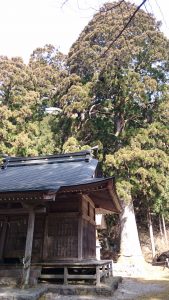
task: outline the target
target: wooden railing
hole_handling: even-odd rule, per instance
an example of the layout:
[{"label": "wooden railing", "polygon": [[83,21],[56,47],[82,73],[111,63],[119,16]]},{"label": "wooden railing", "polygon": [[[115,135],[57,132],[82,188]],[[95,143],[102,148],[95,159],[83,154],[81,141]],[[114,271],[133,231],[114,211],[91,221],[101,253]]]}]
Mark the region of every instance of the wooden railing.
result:
[{"label": "wooden railing", "polygon": [[99,286],[102,279],[103,281],[107,278],[114,275],[113,274],[112,261],[110,260],[96,261],[98,260],[88,260],[90,261],[70,262],[62,261],[55,263],[56,262],[37,264],[42,266],[42,272],[40,278],[41,279],[45,280],[56,279],[63,279],[64,284],[68,284],[70,280],[71,281],[87,280],[91,280],[95,282],[96,286]]}]

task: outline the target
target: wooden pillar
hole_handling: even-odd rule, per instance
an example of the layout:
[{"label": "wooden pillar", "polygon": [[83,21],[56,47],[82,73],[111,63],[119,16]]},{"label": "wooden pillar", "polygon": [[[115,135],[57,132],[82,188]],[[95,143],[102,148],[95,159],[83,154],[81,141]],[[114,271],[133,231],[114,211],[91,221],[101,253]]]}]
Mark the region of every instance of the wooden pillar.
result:
[{"label": "wooden pillar", "polygon": [[33,239],[34,229],[35,217],[35,213],[32,209],[29,213],[28,224],[27,232],[26,243],[25,252],[24,261],[23,278],[23,283],[24,287],[27,287],[29,284],[30,273],[31,263],[32,251]]},{"label": "wooden pillar", "polygon": [[99,286],[100,284],[100,267],[98,264],[96,267],[96,286]]},{"label": "wooden pillar", "polygon": [[83,198],[82,196],[80,200],[79,198],[79,210],[78,225],[78,260],[82,260],[83,256],[83,216],[82,218],[83,214]]},{"label": "wooden pillar", "polygon": [[64,284],[66,284],[67,286],[68,282],[68,277],[67,279],[68,275],[68,270],[67,266],[65,267],[64,268]]},{"label": "wooden pillar", "polygon": [[43,245],[43,252],[42,250],[43,255],[42,253],[43,260],[47,259],[48,255],[48,218],[50,218],[46,215],[45,219],[44,230]]},{"label": "wooden pillar", "polygon": [[110,276],[113,276],[113,261],[111,261],[110,266]]},{"label": "wooden pillar", "polygon": [[106,278],[106,270],[105,265],[102,266],[103,278],[103,282],[105,282]]},{"label": "wooden pillar", "polygon": [[81,215],[78,220],[78,258],[80,261],[83,257],[83,220]]},{"label": "wooden pillar", "polygon": [[7,230],[8,224],[8,218],[7,216],[3,222],[2,229],[2,230],[0,238],[0,261],[3,261],[3,255],[5,243]]}]

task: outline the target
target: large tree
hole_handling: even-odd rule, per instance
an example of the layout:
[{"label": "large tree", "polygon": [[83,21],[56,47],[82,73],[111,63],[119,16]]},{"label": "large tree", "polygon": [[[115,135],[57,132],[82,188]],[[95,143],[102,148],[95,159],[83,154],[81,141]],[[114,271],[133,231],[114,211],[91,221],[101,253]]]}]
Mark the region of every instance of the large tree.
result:
[{"label": "large tree", "polygon": [[[72,46],[68,55],[69,74],[64,80],[61,91],[57,90],[60,106],[63,110],[66,122],[70,124],[66,129],[66,135],[75,136],[78,140],[88,144],[98,143],[102,145],[104,170],[106,174],[117,174],[119,193],[124,202],[124,210],[125,216],[122,229],[122,234],[127,227],[129,216],[126,212],[133,212],[132,207],[133,200],[139,195],[147,204],[147,200],[151,205],[164,193],[168,171],[165,165],[168,155],[166,150],[160,148],[163,143],[167,144],[167,127],[163,127],[162,120],[159,120],[160,108],[163,115],[167,109],[168,98],[169,52],[169,42],[160,30],[160,25],[151,14],[147,13],[143,10],[139,10],[122,35],[113,44],[112,42],[128,21],[136,9],[135,5],[125,1],[120,1],[112,3],[107,3],[93,18],[81,33],[78,39]],[[133,252],[134,248],[130,242],[130,255],[140,255],[139,242],[137,250]],[[127,231],[129,237],[132,233],[135,225],[133,217],[133,223]],[[165,143],[159,133],[164,130],[165,136]],[[162,165],[161,170],[159,170],[158,158]],[[150,136],[153,129],[156,138]],[[140,135],[143,140],[138,142]],[[127,251],[123,246],[123,252]],[[134,146],[135,142],[138,147]]]},{"label": "large tree", "polygon": [[2,56],[0,58],[0,136],[1,140],[0,145],[0,153],[4,153],[10,155],[36,155],[46,153],[51,153],[59,151],[59,142],[58,135],[53,126],[56,121],[54,116],[45,114],[45,107],[53,105],[53,97],[57,88],[59,75],[64,68],[64,56],[56,49],[50,45],[46,45],[45,47],[36,49],[31,56],[29,64],[27,66],[21,58],[14,58],[10,59]]}]

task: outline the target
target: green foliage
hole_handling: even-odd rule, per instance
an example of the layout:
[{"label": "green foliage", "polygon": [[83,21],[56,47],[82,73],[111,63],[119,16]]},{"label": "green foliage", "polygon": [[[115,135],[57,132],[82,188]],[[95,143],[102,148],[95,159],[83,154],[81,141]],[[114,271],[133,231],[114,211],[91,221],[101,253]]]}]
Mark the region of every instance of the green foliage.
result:
[{"label": "green foliage", "polygon": [[168,84],[169,72],[168,66],[169,58],[169,41],[160,30],[160,25],[152,15],[140,10],[128,27],[116,42],[107,50],[112,41],[124,26],[136,8],[134,4],[119,1],[105,4],[99,12],[95,14],[93,18],[81,33],[78,39],[72,46],[69,52],[67,61],[69,68],[69,73],[65,74],[63,88],[57,94],[59,106],[63,108],[63,114],[69,127],[67,127],[66,135],[75,137],[80,142],[91,144],[99,141],[103,148],[102,162],[105,175],[115,175],[117,179],[117,186],[120,197],[128,202],[139,198],[142,202],[156,210],[165,203],[168,178],[168,135],[168,116],[169,94]]},{"label": "green foliage", "polygon": [[67,141],[64,143],[63,148],[63,152],[65,153],[76,152],[89,149],[92,148],[88,145],[82,145],[76,140],[77,139],[73,137],[69,137]]},{"label": "green foliage", "polygon": [[[115,175],[117,179],[117,187],[120,197],[128,202],[139,199],[145,206],[150,205],[154,211],[159,211],[168,207],[169,158],[169,129],[168,125],[169,111],[169,92],[168,88],[169,68],[169,41],[160,31],[160,25],[153,16],[140,9],[134,19],[116,42],[107,50],[111,43],[137,7],[129,2],[117,2],[105,4],[84,29],[76,42],[72,45],[67,58],[51,45],[46,45],[42,48],[37,48],[32,54],[28,65],[24,64],[21,58],[14,58],[0,57],[0,153],[6,153],[10,155],[34,155],[46,153],[79,151],[90,146],[100,145],[98,156],[101,161],[105,175]],[[60,108],[60,115],[45,115],[44,108],[51,106]]]},{"label": "green foliage", "polygon": [[167,188],[169,180],[169,152],[168,145],[169,129],[159,123],[153,123],[145,129],[140,129],[136,135],[130,139],[129,145],[118,150],[114,155],[110,154],[106,156],[105,167],[106,165],[106,171],[115,175],[118,181],[117,188],[123,199],[128,199],[128,197],[132,197],[134,199],[138,197],[145,201],[145,206],[150,206],[156,211],[161,209],[168,200],[169,195],[167,191]]},{"label": "green foliage", "polygon": [[[106,153],[118,150],[128,139],[127,133],[135,134],[135,129],[148,126],[152,121],[159,107],[168,96],[168,62],[169,54],[168,41],[160,31],[158,22],[150,15],[141,10],[139,12],[121,37],[112,46],[105,54],[106,49],[136,8],[136,6],[127,2],[117,5],[120,1],[112,4],[108,3],[104,5],[100,12],[97,13],[82,32],[78,39],[72,46],[68,55],[68,60],[69,72],[65,77],[62,83],[60,92],[58,89],[57,99],[59,106],[63,108],[66,118],[70,118],[69,135],[74,135],[80,140],[84,139],[87,144],[98,138],[103,145]],[[112,5],[117,8],[111,9]]]},{"label": "green foliage", "polygon": [[80,146],[78,142],[74,137],[70,137],[64,144],[63,146],[63,150],[65,153],[70,152],[76,152],[80,150]]},{"label": "green foliage", "polygon": [[35,91],[39,93],[41,101],[41,105],[45,106],[49,106],[53,105],[54,101],[54,97],[58,84],[59,79],[60,81],[60,74],[65,68],[65,56],[56,49],[51,45],[46,45],[42,48],[38,48],[34,50],[30,58],[29,65],[31,69],[32,74],[32,78],[34,78],[34,87]]},{"label": "green foliage", "polygon": [[48,45],[43,48],[36,49],[31,57],[29,65],[24,64],[21,58],[15,58],[9,59],[6,57],[1,56],[0,59],[0,140],[0,153],[5,153],[9,155],[19,155],[24,156],[51,153],[60,151],[59,146],[59,140],[58,135],[52,126],[52,122],[57,123],[53,117],[54,116],[46,116],[44,110],[46,106],[51,106],[56,87],[59,74],[64,68],[64,56],[56,50],[53,46]]}]

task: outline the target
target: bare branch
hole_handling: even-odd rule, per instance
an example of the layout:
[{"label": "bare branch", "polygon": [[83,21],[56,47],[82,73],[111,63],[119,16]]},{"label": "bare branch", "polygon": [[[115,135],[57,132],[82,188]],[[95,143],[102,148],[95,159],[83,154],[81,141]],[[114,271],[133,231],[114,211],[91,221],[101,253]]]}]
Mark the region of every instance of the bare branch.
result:
[{"label": "bare branch", "polygon": [[63,6],[70,0],[64,0],[61,5],[61,8],[63,8]]},{"label": "bare branch", "polygon": [[122,4],[125,0],[121,0],[118,4],[114,5],[113,5],[109,8],[102,8],[101,7],[100,12],[104,13],[108,13],[107,12],[112,10],[116,8]]},{"label": "bare branch", "polygon": [[[109,8],[103,8],[97,9],[91,6],[90,6],[86,8],[84,8],[80,7],[79,1],[77,0],[77,5],[78,9],[82,11],[93,10],[97,12],[106,13],[111,10],[112,10],[117,7],[121,5],[125,0],[121,0],[118,4],[114,5],[113,5]],[[63,8],[69,0],[64,0],[61,5],[61,8]]]}]

